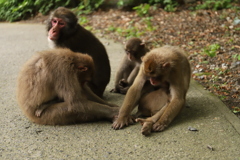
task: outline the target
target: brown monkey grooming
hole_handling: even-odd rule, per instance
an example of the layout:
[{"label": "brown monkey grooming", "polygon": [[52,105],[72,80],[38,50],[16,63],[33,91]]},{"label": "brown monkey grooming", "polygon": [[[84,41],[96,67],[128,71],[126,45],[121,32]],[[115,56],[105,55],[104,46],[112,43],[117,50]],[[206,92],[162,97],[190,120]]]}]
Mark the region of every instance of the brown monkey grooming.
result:
[{"label": "brown monkey grooming", "polygon": [[74,13],[67,9],[63,7],[59,7],[53,12],[51,14],[48,20],[47,26],[49,45],[52,48],[60,47],[63,48],[68,48],[75,52],[79,52],[88,54],[92,56],[94,62],[95,68],[95,72],[92,81],[88,83],[89,87],[91,88],[94,93],[101,97],[102,96],[107,84],[109,83],[110,77],[110,65],[107,53],[102,43],[89,31],[84,28],[78,24],[78,20]]},{"label": "brown monkey grooming", "polygon": [[31,58],[24,66],[18,77],[18,87],[17,98],[20,107],[26,116],[32,121],[39,124],[48,125],[63,125],[84,122],[99,120],[103,119],[112,120],[118,112],[118,108],[109,106],[115,106],[104,101],[93,93],[86,84],[91,80],[94,69],[93,59],[88,55],[74,52],[68,49],[54,49],[51,50],[40,52]]},{"label": "brown monkey grooming", "polygon": [[[133,84],[129,89],[127,93],[122,106],[119,112],[118,119],[113,123],[112,127],[115,129],[119,129],[130,124],[134,122],[133,117],[130,115],[135,106],[137,105],[141,97],[141,91],[144,92],[144,86],[145,82],[149,80],[152,86],[157,87],[162,85],[164,86],[169,85],[169,95],[170,101],[163,107],[155,107],[157,108],[162,108],[152,116],[146,119],[142,119],[138,118],[136,121],[143,123],[143,128],[146,124],[147,128],[150,126],[150,131],[163,131],[179,113],[185,104],[186,94],[189,87],[191,72],[190,65],[186,55],[180,48],[171,46],[165,46],[160,48],[154,49],[147,53],[142,59],[142,63],[138,74]],[[157,103],[156,97],[150,98],[149,96],[148,101],[155,101],[155,99]],[[146,134],[150,133],[146,130]],[[157,106],[158,104],[154,104]]]},{"label": "brown monkey grooming", "polygon": [[110,91],[116,93],[126,94],[129,88],[132,84],[138,73],[141,62],[141,57],[145,55],[145,53],[149,51],[146,47],[144,43],[138,38],[132,38],[127,41],[124,49],[125,49],[126,54],[123,59],[119,68],[116,75],[115,82],[115,88]]}]

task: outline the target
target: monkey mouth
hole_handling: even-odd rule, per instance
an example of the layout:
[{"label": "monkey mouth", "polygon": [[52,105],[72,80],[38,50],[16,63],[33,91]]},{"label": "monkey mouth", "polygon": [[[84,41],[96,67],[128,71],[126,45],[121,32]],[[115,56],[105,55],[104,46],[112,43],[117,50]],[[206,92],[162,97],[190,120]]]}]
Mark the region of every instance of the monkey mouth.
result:
[{"label": "monkey mouth", "polygon": [[54,40],[58,39],[58,32],[54,30],[50,30],[48,35],[50,40]]},{"label": "monkey mouth", "polygon": [[158,78],[154,77],[150,77],[149,80],[151,84],[151,85],[155,86],[159,86],[161,82]]}]

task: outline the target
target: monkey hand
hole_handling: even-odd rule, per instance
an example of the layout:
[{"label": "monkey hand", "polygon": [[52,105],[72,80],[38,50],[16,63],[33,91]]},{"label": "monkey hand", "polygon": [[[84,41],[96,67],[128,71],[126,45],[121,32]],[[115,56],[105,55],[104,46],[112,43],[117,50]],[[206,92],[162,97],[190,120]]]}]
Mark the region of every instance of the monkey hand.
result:
[{"label": "monkey hand", "polygon": [[119,81],[119,86],[123,88],[127,87],[128,85],[129,87],[129,82],[128,84],[127,80],[123,79]]},{"label": "monkey hand", "polygon": [[155,123],[152,128],[154,130],[152,131],[158,132],[162,131],[167,128],[167,127],[170,122],[165,122],[167,121],[163,122],[165,121],[161,122],[163,121],[159,121]]},{"label": "monkey hand", "polygon": [[138,118],[137,117],[136,122],[140,122],[142,126],[141,131],[142,134],[146,136],[151,134],[152,126],[153,126],[153,122],[152,121],[147,119]]},{"label": "monkey hand", "polygon": [[134,123],[135,122],[133,117],[131,116],[128,116],[124,117],[119,117],[113,122],[112,127],[113,129],[118,130],[116,129],[121,129],[125,126],[127,126]]}]

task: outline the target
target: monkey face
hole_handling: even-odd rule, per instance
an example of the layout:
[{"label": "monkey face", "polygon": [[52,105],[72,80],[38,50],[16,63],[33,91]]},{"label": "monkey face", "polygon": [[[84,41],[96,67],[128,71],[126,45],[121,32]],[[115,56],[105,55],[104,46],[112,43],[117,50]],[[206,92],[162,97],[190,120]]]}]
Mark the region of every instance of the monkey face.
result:
[{"label": "monkey face", "polygon": [[160,83],[164,83],[167,79],[170,71],[169,70],[170,64],[168,63],[157,63],[154,59],[150,58],[151,59],[144,60],[143,64],[144,70],[143,68],[144,73],[148,78],[149,76],[150,83],[154,86],[158,86],[162,84]]},{"label": "monkey face", "polygon": [[133,51],[125,49],[125,51],[127,55],[129,61],[136,61],[135,55],[134,57],[135,53],[134,55],[135,52],[136,51]]},{"label": "monkey face", "polygon": [[71,11],[65,8],[61,7],[60,7],[54,11],[51,15],[48,21],[47,30],[48,28],[48,38],[51,40],[57,41],[60,39],[72,34],[74,31],[75,33],[75,27],[77,24],[78,19],[77,18]]},{"label": "monkey face", "polygon": [[51,21],[52,28],[50,29],[48,33],[49,39],[53,40],[57,40],[58,39],[61,28],[65,27],[66,24],[65,21],[64,21],[60,18],[53,18]]}]

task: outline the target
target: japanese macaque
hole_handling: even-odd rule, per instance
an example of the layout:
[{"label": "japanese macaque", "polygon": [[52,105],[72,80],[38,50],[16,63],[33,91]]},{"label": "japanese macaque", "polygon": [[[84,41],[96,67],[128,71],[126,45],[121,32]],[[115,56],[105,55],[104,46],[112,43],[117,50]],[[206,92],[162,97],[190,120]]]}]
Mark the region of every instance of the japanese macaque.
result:
[{"label": "japanese macaque", "polygon": [[126,94],[129,88],[132,84],[138,73],[141,62],[141,57],[145,55],[145,53],[149,51],[145,45],[144,41],[143,43],[139,38],[130,38],[126,43],[124,48],[126,53],[117,72],[115,80],[115,88],[111,90],[111,92],[116,93]]},{"label": "japanese macaque", "polygon": [[94,65],[93,60],[88,54],[76,53],[68,49],[53,49],[40,52],[33,56],[23,67],[19,75],[18,80],[17,98],[20,107],[26,116],[32,121],[38,124],[47,125],[65,125],[106,119],[112,121],[114,117],[118,114],[118,106],[106,102],[93,93],[87,84],[91,79],[94,73]]},{"label": "japanese macaque", "polygon": [[[129,89],[127,93],[123,103],[120,109],[118,117],[112,125],[113,129],[120,129],[130,124],[134,123],[134,119],[131,113],[135,106],[137,106],[142,99],[142,95],[145,91],[144,87],[146,86],[146,83],[150,83],[153,87],[159,87],[163,90],[164,97],[167,99],[163,102],[157,98],[159,93],[157,88],[155,92],[150,92],[145,99],[143,103],[151,105],[158,111],[154,111],[152,116],[146,119],[137,118],[136,121],[143,123],[142,134],[146,135],[153,131],[162,131],[171,123],[173,119],[177,116],[184,106],[186,99],[186,94],[189,87],[190,80],[191,74],[190,64],[185,53],[181,49],[177,47],[169,46],[164,46],[160,48],[154,49],[147,53],[142,59],[142,63],[140,67],[140,70],[133,84]],[[164,91],[163,87],[170,88]],[[159,95],[159,98],[164,99],[160,97],[162,97],[163,95]]]},{"label": "japanese macaque", "polygon": [[68,48],[75,52],[80,52],[85,54],[89,54],[93,59],[95,67],[95,72],[92,80],[88,84],[94,93],[101,97],[102,96],[107,84],[109,83],[110,77],[110,64],[106,50],[102,43],[89,31],[84,28],[78,24],[78,20],[74,13],[67,9],[63,7],[59,7],[54,11],[51,14],[48,20],[47,25],[48,36],[49,46],[52,48]]}]

